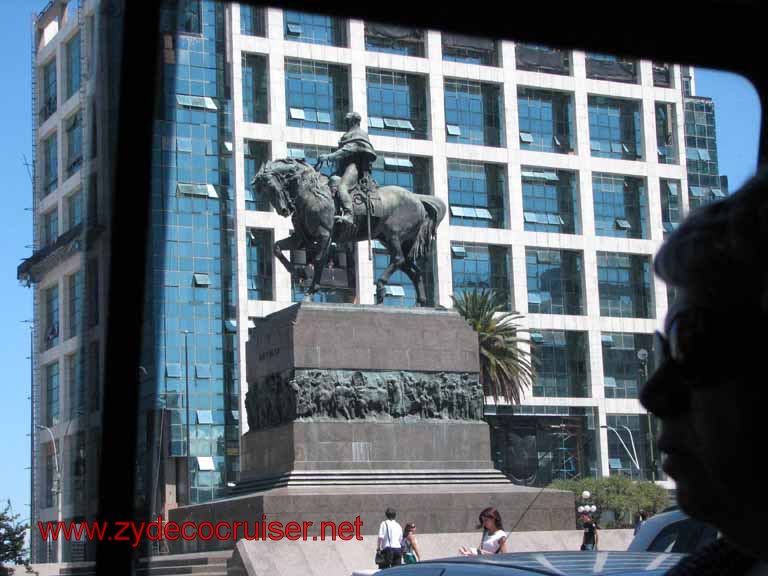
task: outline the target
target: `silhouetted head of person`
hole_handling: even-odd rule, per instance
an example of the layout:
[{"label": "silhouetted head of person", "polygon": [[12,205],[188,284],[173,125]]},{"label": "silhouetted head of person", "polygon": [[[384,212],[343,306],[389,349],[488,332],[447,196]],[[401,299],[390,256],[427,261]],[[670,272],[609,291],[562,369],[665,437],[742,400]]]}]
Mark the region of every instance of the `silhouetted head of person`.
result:
[{"label": "silhouetted head of person", "polygon": [[655,370],[641,391],[640,402],[662,422],[657,446],[665,456],[663,470],[676,481],[677,499],[682,509],[692,516],[716,526],[729,541],[753,557],[768,559],[768,554],[762,534],[768,503],[764,495],[762,457],[768,376],[764,361],[768,345],[768,172],[763,172],[727,199],[696,209],[664,243],[653,262],[657,276],[678,293],[666,316],[663,333],[657,332],[654,345]]}]

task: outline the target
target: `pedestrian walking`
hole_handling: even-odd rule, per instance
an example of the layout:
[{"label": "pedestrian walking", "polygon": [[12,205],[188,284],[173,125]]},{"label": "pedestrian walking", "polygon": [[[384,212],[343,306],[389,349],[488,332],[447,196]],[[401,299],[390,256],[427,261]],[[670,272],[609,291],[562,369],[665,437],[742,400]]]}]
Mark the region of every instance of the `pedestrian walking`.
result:
[{"label": "pedestrian walking", "polygon": [[507,534],[503,529],[503,525],[501,517],[498,511],[494,507],[489,507],[480,512],[479,518],[479,524],[478,528],[482,528],[483,532],[480,547],[469,547],[462,546],[459,550],[459,554],[465,555],[498,554],[507,552]]},{"label": "pedestrian walking", "polygon": [[416,527],[415,523],[407,523],[404,529],[401,547],[404,563],[409,564],[419,562],[421,559],[421,555],[418,546],[417,540],[415,535]]},{"label": "pedestrian walking", "polygon": [[584,532],[583,533],[583,538],[581,548],[582,551],[597,551],[598,547],[598,533],[599,527],[588,514],[582,514],[581,518]]},{"label": "pedestrian walking", "polygon": [[402,564],[402,553],[401,544],[403,537],[403,531],[401,526],[396,520],[396,511],[391,508],[387,508],[385,515],[386,519],[380,524],[377,547],[377,563],[380,569],[386,568]]},{"label": "pedestrian walking", "polygon": [[634,536],[638,533],[641,527],[647,519],[647,513],[642,510],[640,510],[637,517],[634,529]]}]

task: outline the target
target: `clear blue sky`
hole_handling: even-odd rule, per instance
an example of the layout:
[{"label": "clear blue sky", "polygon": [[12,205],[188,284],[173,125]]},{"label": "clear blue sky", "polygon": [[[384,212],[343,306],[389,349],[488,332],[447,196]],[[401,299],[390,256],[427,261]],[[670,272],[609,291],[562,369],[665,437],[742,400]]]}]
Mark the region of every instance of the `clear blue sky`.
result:
[{"label": "clear blue sky", "polygon": [[[1,74],[3,88],[0,92],[3,125],[0,131],[0,173],[2,177],[3,209],[0,213],[0,298],[3,310],[0,328],[0,366],[2,370],[2,416],[0,420],[0,462],[4,466],[0,478],[0,502],[11,499],[14,511],[28,518],[29,488],[29,440],[30,344],[29,327],[23,322],[32,318],[32,290],[19,285],[16,279],[16,269],[21,260],[31,254],[32,228],[31,212],[26,210],[32,206],[30,181],[23,160],[24,155],[31,161],[31,121],[30,86],[31,52],[30,43],[31,14],[45,6],[48,0],[0,0],[0,54],[5,54]],[[759,124],[759,106],[757,96],[749,83],[738,76],[698,70],[697,75],[697,94],[714,98],[716,104],[717,132],[721,173],[729,176],[732,191],[753,174],[756,161]]]}]

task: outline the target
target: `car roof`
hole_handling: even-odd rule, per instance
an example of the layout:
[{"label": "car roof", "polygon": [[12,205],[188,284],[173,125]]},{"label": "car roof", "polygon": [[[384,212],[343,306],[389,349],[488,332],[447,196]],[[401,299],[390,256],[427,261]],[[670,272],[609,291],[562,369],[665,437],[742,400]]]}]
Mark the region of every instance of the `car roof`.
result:
[{"label": "car roof", "polygon": [[[489,565],[489,573],[495,570],[490,566],[510,569],[519,574],[540,574],[566,576],[617,574],[627,575],[640,574],[647,576],[663,574],[679,562],[684,555],[679,554],[647,552],[607,551],[590,552],[582,551],[548,551],[542,552],[510,553],[506,554],[449,558],[423,561],[420,565],[437,567],[441,565],[445,567],[458,564],[483,565]],[[398,569],[392,568],[391,575],[396,576]],[[478,569],[478,574],[485,571]]]}]

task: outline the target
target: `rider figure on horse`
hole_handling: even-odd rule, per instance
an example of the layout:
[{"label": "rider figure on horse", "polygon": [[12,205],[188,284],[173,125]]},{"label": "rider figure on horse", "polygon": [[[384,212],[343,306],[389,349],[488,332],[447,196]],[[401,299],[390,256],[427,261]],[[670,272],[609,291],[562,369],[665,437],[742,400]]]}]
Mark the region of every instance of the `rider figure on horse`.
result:
[{"label": "rider figure on horse", "polygon": [[338,149],[334,153],[318,156],[318,166],[328,162],[336,162],[336,176],[340,177],[337,192],[341,209],[341,215],[336,215],[335,220],[348,229],[353,225],[352,198],[349,191],[356,186],[363,177],[370,176],[371,166],[376,161],[377,156],[366,131],[361,128],[361,115],[355,112],[349,112],[345,118],[347,125],[347,131],[339,141]]}]

